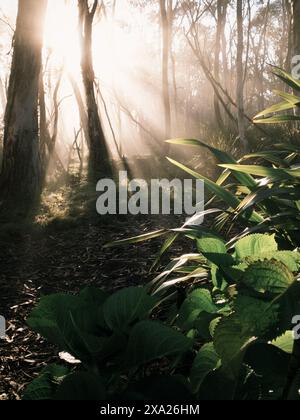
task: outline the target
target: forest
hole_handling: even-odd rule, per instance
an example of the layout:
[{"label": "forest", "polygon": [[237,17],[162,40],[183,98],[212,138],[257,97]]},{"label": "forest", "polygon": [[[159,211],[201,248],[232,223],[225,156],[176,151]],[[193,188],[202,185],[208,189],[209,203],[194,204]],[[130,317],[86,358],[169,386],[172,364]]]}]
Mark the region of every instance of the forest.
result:
[{"label": "forest", "polygon": [[[93,414],[134,416],[139,414],[200,415],[200,401],[300,400],[300,0],[0,0],[0,401],[95,401],[98,405]],[[162,405],[147,406],[150,400]]]}]

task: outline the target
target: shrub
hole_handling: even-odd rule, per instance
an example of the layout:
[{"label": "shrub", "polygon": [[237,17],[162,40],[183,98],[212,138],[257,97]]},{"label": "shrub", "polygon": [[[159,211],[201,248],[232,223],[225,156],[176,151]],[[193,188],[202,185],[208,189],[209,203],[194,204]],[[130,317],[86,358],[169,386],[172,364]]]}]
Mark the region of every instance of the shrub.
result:
[{"label": "shrub", "polygon": [[199,253],[205,262],[214,287],[198,287],[191,290],[178,310],[175,305],[170,309],[175,316],[164,322],[152,318],[161,304],[159,294],[149,295],[145,288],[133,287],[108,295],[100,290],[92,288],[85,289],[78,296],[54,295],[42,298],[38,306],[29,317],[28,325],[59,349],[63,358],[72,363],[69,367],[60,365],[52,365],[44,369],[39,377],[28,386],[24,399],[75,399],[102,400],[115,398],[128,399],[189,400],[214,399],[278,399],[283,397],[291,399],[298,397],[295,386],[299,377],[298,369],[291,371],[293,350],[292,319],[295,313],[300,313],[300,284],[295,277],[299,270],[300,258],[299,252],[279,251],[273,235],[251,235],[237,242],[235,248],[228,252],[224,242],[218,237],[211,235],[198,240]]}]

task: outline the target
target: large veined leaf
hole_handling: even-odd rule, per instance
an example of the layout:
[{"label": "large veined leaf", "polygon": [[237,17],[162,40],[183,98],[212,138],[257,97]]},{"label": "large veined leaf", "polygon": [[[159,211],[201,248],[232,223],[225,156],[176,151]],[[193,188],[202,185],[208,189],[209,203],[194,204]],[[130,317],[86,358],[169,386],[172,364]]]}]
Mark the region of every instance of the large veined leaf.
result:
[{"label": "large veined leaf", "polygon": [[29,400],[33,401],[42,400],[52,400],[58,387],[62,382],[65,377],[70,373],[70,368],[65,366],[55,364],[51,364],[42,370],[39,376],[28,385],[23,396],[23,400]]},{"label": "large veined leaf", "polygon": [[105,302],[103,309],[105,321],[109,328],[114,331],[126,331],[131,323],[141,320],[147,316],[151,309],[153,309],[156,304],[156,300],[153,296],[149,296],[144,288],[140,287],[129,287],[131,288],[126,288],[115,293]]},{"label": "large veined leaf", "polygon": [[245,237],[238,241],[235,246],[235,258],[240,261],[248,257],[253,257],[260,256],[264,254],[275,252],[279,249],[275,239],[275,235],[259,234],[254,234]]},{"label": "large veined leaf", "polygon": [[296,273],[299,271],[300,261],[300,254],[299,252],[287,251],[277,251],[275,252],[271,252],[263,253],[254,257],[252,261],[263,260],[271,260],[273,259],[280,262],[286,266],[291,272]]},{"label": "large veined leaf", "polygon": [[58,389],[54,397],[55,400],[70,401],[102,401],[106,400],[106,391],[100,377],[88,372],[77,372],[66,377]]},{"label": "large veined leaf", "polygon": [[245,332],[240,320],[234,314],[223,318],[218,324],[215,329],[214,336],[214,347],[216,350],[222,361],[223,366],[231,377],[238,377],[244,353],[247,347],[254,339],[251,333]]},{"label": "large veined leaf", "polygon": [[92,362],[93,358],[107,345],[107,328],[103,320],[101,312],[101,304],[93,303],[91,300],[87,302],[86,291],[81,297],[61,294],[47,296],[42,298],[36,309],[33,310],[27,321],[28,325],[51,343],[56,345],[60,350],[68,352],[74,357],[88,364]]},{"label": "large veined leaf", "polygon": [[87,287],[80,292],[79,297],[80,299],[90,305],[96,305],[98,306],[102,305],[109,296],[109,294],[96,287]]},{"label": "large veined leaf", "polygon": [[279,305],[268,302],[247,296],[239,295],[234,302],[234,308],[236,316],[239,320],[242,326],[242,330],[244,334],[256,336],[257,338],[263,337],[272,338],[277,337],[276,324],[279,318]]},{"label": "large veined leaf", "polygon": [[126,367],[135,367],[143,365],[147,363],[163,357],[176,355],[185,353],[193,347],[193,340],[189,339],[179,332],[156,321],[140,321],[132,330],[129,339],[127,350],[126,362],[125,363]]},{"label": "large veined leaf", "polygon": [[218,365],[220,360],[219,356],[216,352],[213,343],[208,343],[203,346],[197,354],[194,360],[191,371],[190,378],[193,390],[196,393],[209,373],[216,369]]},{"label": "large veined leaf", "polygon": [[189,294],[189,295],[186,299],[182,305],[180,309],[177,323],[182,330],[188,330],[194,328],[196,322],[199,318],[200,314],[206,313],[211,314],[217,314],[218,310],[217,306],[213,302],[211,294],[208,290],[204,289],[198,289]]},{"label": "large veined leaf", "polygon": [[[219,149],[217,149],[199,140],[195,139],[173,139],[166,142],[175,145],[192,146],[205,148],[209,150],[221,163],[237,164],[237,161],[229,154]],[[247,174],[240,173],[236,172],[234,175],[238,181],[243,185],[247,186],[251,188],[256,186],[256,181],[252,177]]]},{"label": "large veined leaf", "polygon": [[69,295],[59,294],[55,294],[49,296],[43,297],[36,308],[31,313],[26,323],[35,331],[41,335],[51,343],[56,345],[63,350],[69,350],[72,345],[68,339],[71,322],[70,317],[70,313],[78,308],[80,301],[78,297]]},{"label": "large veined leaf", "polygon": [[263,261],[259,261],[252,264],[247,268],[244,275],[242,279],[243,283],[249,287],[259,292],[269,292],[275,294],[282,294],[292,285],[295,280],[293,273],[289,270],[287,266],[276,260],[267,260]]},{"label": "large veined leaf", "polygon": [[289,354],[292,354],[294,345],[294,338],[293,331],[287,331],[285,334],[279,337],[275,340],[272,343],[272,345]]},{"label": "large veined leaf", "polygon": [[197,240],[197,246],[199,251],[211,262],[218,266],[222,265],[223,266],[229,266],[234,264],[233,258],[227,253],[227,249],[224,241],[218,237],[212,236],[205,236]]}]

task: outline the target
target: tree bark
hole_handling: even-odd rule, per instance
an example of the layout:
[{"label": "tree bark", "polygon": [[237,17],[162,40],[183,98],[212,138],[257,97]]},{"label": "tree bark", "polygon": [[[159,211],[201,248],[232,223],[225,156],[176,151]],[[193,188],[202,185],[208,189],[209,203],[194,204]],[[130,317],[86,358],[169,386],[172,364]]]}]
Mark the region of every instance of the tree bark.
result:
[{"label": "tree bark", "polygon": [[240,141],[245,152],[248,148],[248,142],[246,138],[244,113],[244,78],[243,57],[244,49],[243,16],[243,0],[237,0],[236,6],[237,14],[237,62],[236,66],[237,70],[237,82],[236,91],[238,111],[238,125]]},{"label": "tree bark", "polygon": [[293,8],[293,49],[292,47],[293,56],[298,55],[300,55],[300,0],[293,0],[292,4]]},{"label": "tree bark", "polygon": [[[165,123],[164,138],[167,139],[171,136],[171,105],[170,101],[169,78],[169,69],[170,47],[170,22],[169,22],[167,9],[166,0],[160,0],[161,25],[162,27],[162,77],[163,95],[164,117]],[[168,147],[166,144],[165,149],[167,152]]]},{"label": "tree bark", "polygon": [[39,148],[38,102],[39,90],[39,81],[42,64],[42,50],[44,21],[47,4],[47,0],[19,0],[15,35],[13,56],[5,117],[3,160],[0,187],[2,208],[9,211],[20,203],[25,213],[29,212],[31,205],[38,200],[42,189],[41,174],[41,166]]},{"label": "tree bark", "polygon": [[0,101],[2,109],[5,110],[7,98],[6,99],[6,94],[3,82],[0,76]]},{"label": "tree bark", "polygon": [[[215,46],[214,69],[214,77],[216,81],[220,82],[220,56],[221,50],[222,30],[224,23],[224,8],[228,7],[223,5],[224,1],[222,0],[217,0],[217,24],[216,39]],[[220,104],[219,100],[217,95],[215,93],[214,98],[214,105],[215,115],[218,126],[221,131],[225,131],[225,129],[221,111]]]},{"label": "tree bark", "polygon": [[96,98],[94,83],[95,79],[93,63],[92,44],[93,23],[98,4],[98,0],[94,0],[92,8],[90,9],[88,0],[78,0],[79,12],[79,28],[81,44],[81,65],[87,111],[88,129],[88,135],[87,142],[89,149],[89,163],[90,177],[95,178],[102,176],[112,176],[112,171],[110,163],[109,152],[99,114]]}]

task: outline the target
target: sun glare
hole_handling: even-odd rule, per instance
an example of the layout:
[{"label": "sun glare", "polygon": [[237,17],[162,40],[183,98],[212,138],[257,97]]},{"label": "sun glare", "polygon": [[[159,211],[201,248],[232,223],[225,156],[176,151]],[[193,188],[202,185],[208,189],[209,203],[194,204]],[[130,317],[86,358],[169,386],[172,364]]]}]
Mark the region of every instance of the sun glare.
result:
[{"label": "sun glare", "polygon": [[80,49],[77,29],[78,25],[77,20],[77,9],[75,4],[67,4],[60,0],[52,0],[49,4],[47,13],[45,31],[45,44],[46,53],[51,52],[54,63],[59,66],[64,65],[67,71],[77,74],[80,66]]}]

